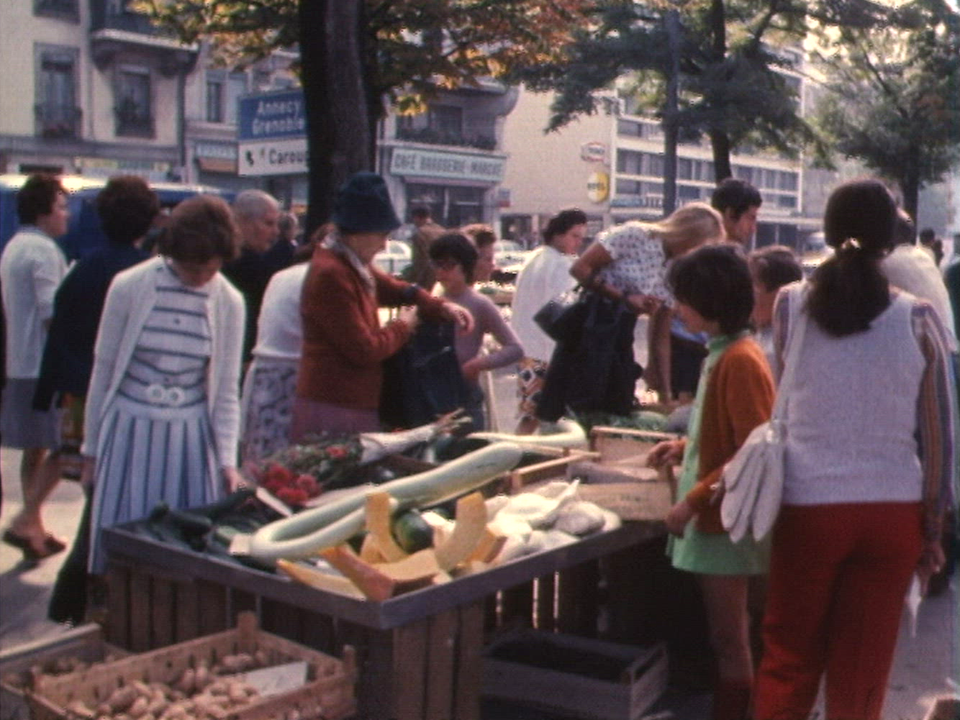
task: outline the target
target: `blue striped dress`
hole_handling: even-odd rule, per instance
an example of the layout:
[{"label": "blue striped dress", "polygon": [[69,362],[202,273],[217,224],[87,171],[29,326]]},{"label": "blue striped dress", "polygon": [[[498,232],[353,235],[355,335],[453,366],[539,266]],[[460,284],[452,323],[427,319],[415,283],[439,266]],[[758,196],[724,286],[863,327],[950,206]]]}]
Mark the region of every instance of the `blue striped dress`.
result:
[{"label": "blue striped dress", "polygon": [[92,514],[90,572],[104,573],[107,557],[98,536],[99,529],[143,518],[161,501],[174,508],[196,507],[219,499],[224,491],[207,404],[207,371],[212,345],[207,309],[208,295],[203,288],[186,287],[170,269],[157,274],[157,302],[140,333],[138,344],[114,400],[105,412],[99,440]]}]

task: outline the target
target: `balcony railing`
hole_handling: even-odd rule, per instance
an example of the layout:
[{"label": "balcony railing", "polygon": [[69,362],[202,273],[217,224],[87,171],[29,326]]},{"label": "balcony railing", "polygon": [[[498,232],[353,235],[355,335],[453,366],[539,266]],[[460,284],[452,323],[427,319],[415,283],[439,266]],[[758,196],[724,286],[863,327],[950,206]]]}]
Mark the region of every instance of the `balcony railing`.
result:
[{"label": "balcony railing", "polygon": [[140,108],[132,108],[126,105],[121,105],[114,108],[116,123],[116,136],[149,137],[154,137],[154,118],[150,113]]},{"label": "balcony railing", "polygon": [[485,150],[496,150],[496,139],[488,136],[467,136],[457,132],[435,130],[431,128],[397,128],[397,139],[418,142],[433,145],[445,145],[475,148]]},{"label": "balcony railing", "polygon": [[91,31],[108,30],[118,30],[145,35],[168,37],[173,35],[168,32],[160,29],[153,24],[147,15],[126,10],[118,10],[111,8],[105,0],[94,0],[91,4]]},{"label": "balcony railing", "polygon": [[50,139],[78,138],[80,134],[80,122],[82,115],[82,109],[71,105],[36,104],[35,109],[37,132],[39,136]]}]

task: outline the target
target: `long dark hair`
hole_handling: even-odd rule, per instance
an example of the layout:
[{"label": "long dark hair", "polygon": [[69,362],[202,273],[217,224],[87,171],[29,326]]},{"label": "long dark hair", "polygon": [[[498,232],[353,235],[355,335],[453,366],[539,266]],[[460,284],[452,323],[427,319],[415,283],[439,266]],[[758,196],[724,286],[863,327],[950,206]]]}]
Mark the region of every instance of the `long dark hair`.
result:
[{"label": "long dark hair", "polygon": [[896,204],[888,189],[879,181],[866,179],[848,182],[837,187],[828,199],[824,217],[824,231],[827,244],[834,248],[835,254],[819,266],[811,278],[811,290],[807,299],[807,309],[811,318],[828,334],[840,337],[867,330],[873,320],[890,305],[889,284],[880,267],[881,258],[892,248],[897,215]]}]

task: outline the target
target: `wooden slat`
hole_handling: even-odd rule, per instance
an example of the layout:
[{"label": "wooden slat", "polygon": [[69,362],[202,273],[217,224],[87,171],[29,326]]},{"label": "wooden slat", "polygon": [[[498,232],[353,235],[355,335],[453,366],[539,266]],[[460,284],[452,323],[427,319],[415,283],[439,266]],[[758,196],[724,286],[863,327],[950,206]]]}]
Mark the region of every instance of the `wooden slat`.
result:
[{"label": "wooden slat", "polygon": [[554,608],[556,588],[556,579],[555,574],[549,574],[537,579],[536,584],[536,613],[534,626],[538,629],[545,632],[554,632],[556,621]]},{"label": "wooden slat", "polygon": [[501,592],[501,617],[500,621],[501,627],[528,627],[532,624],[533,608],[533,581],[515,586]]},{"label": "wooden slat", "polygon": [[152,580],[151,615],[152,626],[151,638],[151,647],[163,647],[172,644],[176,641],[175,630],[175,586],[173,582],[155,575]]},{"label": "wooden slat", "polygon": [[130,628],[130,639],[129,648],[135,652],[141,652],[153,649],[151,629],[152,610],[151,606],[152,580],[149,574],[136,568],[132,568],[130,574],[129,596]]},{"label": "wooden slat", "polygon": [[559,572],[557,629],[561,632],[588,637],[595,637],[597,632],[596,620],[599,608],[599,569],[596,561],[589,561]]},{"label": "wooden slat", "polygon": [[428,680],[427,651],[429,639],[429,622],[425,619],[393,630],[393,683],[392,692],[394,704],[392,717],[396,720],[433,720],[424,715],[426,690]]},{"label": "wooden slat", "polygon": [[107,577],[108,593],[107,600],[108,610],[106,620],[106,638],[108,642],[126,649],[130,649],[129,610],[129,580],[130,570],[128,565],[111,561],[109,565]]},{"label": "wooden slat", "polygon": [[482,681],[482,667],[483,625],[484,610],[482,601],[462,606],[459,611],[460,622],[458,635],[454,706],[453,717],[457,720],[480,720],[480,707],[479,700]]},{"label": "wooden slat", "polygon": [[394,717],[393,710],[394,659],[393,650],[393,631],[372,630],[361,625],[345,621],[337,621],[334,625],[334,641],[338,646],[349,645],[355,648],[357,656],[358,680],[356,688],[357,708],[357,717],[373,720],[386,719]]},{"label": "wooden slat", "polygon": [[459,620],[457,611],[446,611],[431,618],[429,622],[427,663],[425,675],[426,685],[426,701],[425,718],[432,720],[453,720],[453,706],[457,633],[459,629]]},{"label": "wooden slat", "polygon": [[195,582],[198,599],[198,622],[200,635],[205,635],[223,631],[230,627],[227,617],[227,603],[226,588],[219,584],[199,579]]},{"label": "wooden slat", "polygon": [[199,599],[195,582],[188,581],[175,583],[175,637],[177,642],[182,642],[196,638],[200,635],[199,616]]}]

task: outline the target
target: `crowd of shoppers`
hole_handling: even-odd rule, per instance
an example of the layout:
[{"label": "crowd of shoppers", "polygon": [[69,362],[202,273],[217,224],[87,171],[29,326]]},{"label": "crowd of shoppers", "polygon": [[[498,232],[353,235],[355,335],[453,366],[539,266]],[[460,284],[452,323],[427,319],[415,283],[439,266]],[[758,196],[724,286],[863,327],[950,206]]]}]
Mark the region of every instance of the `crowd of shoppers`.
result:
[{"label": "crowd of shoppers", "polygon": [[[424,208],[413,208],[413,283],[385,274],[372,261],[401,223],[381,176],[363,171],[350,177],[337,193],[330,222],[299,249],[297,217],[259,189],[240,192],[233,205],[203,194],[182,202],[159,224],[157,197],[139,177],[115,177],[96,202],[107,244],[70,268],[55,240],[67,230],[66,193],[55,177],[31,176],[17,197],[21,228],[0,256],[6,356],[0,427],[4,445],[23,449],[23,506],[1,537],[35,562],[66,547],[43,526],[40,508],[60,477],[69,448],[82,454],[82,478],[91,498],[67,566],[98,574],[106,569],[99,529],[146,516],[160,502],[183,508],[213,502],[245,481],[240,469],[292,444],[378,430],[384,362],[407,344],[422,321],[453,324],[458,371],[470,390],[464,409],[476,428],[486,427],[480,373],[517,364],[520,435],[571,410],[561,394],[577,356],[545,334],[533,317],[549,300],[578,286],[619,308],[613,352],[632,365],[635,317],[648,314],[649,358],[641,378],[667,404],[690,403],[685,438],[654,447],[649,463],[681,465],[677,502],[666,517],[672,565],[697,577],[719,672],[713,693],[715,720],[806,718],[823,678],[828,717],[878,719],[904,592],[914,572],[925,581],[945,563],[941,532],[955,505],[957,261],[943,273],[885,187],[872,179],[842,184],[829,197],[824,218],[825,240],[835,252],[807,278],[791,248],[770,245],[747,253],[762,202],[758,191],[743,180],[725,179],[707,203],[691,202],[658,222],[629,222],[601,232],[584,251],[589,218],[581,209],[560,210],[544,227],[543,242],[518,272],[510,319],[473,285],[493,276],[496,233],[483,223],[445,232]],[[807,317],[795,384],[786,400],[788,427],[783,508],[770,538],[732,543],[720,521],[717,494],[723,467],[772,408],[790,325]],[[748,596],[769,571],[761,659],[752,654]],[[625,386],[626,408],[637,390],[632,375]],[[51,611],[57,620],[81,621],[75,614]],[[580,385],[606,380],[580,374]]]}]

